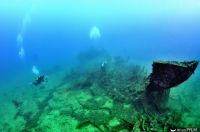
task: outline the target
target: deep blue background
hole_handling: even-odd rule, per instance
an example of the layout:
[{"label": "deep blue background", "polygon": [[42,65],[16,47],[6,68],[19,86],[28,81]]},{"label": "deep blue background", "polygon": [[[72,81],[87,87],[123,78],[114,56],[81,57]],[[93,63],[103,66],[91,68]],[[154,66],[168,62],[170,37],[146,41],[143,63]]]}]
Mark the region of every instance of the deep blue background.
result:
[{"label": "deep blue background", "polygon": [[[8,4],[1,4],[0,15],[0,72],[2,76],[0,76],[1,81],[7,78],[9,80],[11,76],[15,77],[19,73],[26,75],[30,75],[32,66],[35,65],[44,70],[58,64],[61,65],[66,65],[71,63],[71,59],[81,51],[90,47],[104,48],[114,54],[121,55],[130,56],[138,63],[148,63],[156,59],[187,60],[200,59],[200,20],[197,8],[194,3],[190,5],[175,3],[167,3],[167,5],[161,3],[157,5],[151,4],[133,3],[127,2],[126,6],[117,2],[111,2],[106,4],[102,2],[98,2],[93,4],[73,2],[75,3],[66,2],[65,4],[61,3],[53,4],[41,3],[37,4],[29,3],[21,4],[17,3]],[[23,33],[24,41],[25,56],[23,60],[18,56],[19,48],[17,44],[16,37],[20,32],[22,27],[23,19],[25,19],[26,15],[30,15],[31,21],[27,24],[24,35]],[[101,38],[95,41],[89,39],[89,32],[92,26],[95,25],[100,28]],[[171,4],[176,4],[170,8]]]}]

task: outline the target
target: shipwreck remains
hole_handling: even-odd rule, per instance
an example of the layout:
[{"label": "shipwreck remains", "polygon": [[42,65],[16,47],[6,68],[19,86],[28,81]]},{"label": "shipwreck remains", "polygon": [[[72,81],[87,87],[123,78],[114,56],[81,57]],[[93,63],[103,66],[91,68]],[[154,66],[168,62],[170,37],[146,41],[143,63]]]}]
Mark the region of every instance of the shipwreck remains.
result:
[{"label": "shipwreck remains", "polygon": [[145,96],[146,94],[146,99],[149,103],[155,105],[160,106],[162,107],[167,101],[169,96],[170,90],[170,88],[174,87],[180,84],[188,79],[194,72],[198,65],[198,61],[186,61],[182,62],[172,61],[155,61],[152,66],[153,66],[152,72],[149,77],[149,83],[147,87],[146,86],[146,91]]}]

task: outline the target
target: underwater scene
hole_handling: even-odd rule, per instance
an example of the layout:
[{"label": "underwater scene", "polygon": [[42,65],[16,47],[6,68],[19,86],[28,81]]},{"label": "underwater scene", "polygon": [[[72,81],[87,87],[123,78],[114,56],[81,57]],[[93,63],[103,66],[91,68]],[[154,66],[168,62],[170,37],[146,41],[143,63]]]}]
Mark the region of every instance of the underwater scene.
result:
[{"label": "underwater scene", "polygon": [[2,1],[0,3],[0,112],[0,132],[200,132],[200,69],[199,65],[200,55],[200,1],[194,0],[171,0],[165,1],[153,0],[149,1],[125,0],[100,0],[76,0],[72,1],[68,0],[52,1],[22,0]]}]

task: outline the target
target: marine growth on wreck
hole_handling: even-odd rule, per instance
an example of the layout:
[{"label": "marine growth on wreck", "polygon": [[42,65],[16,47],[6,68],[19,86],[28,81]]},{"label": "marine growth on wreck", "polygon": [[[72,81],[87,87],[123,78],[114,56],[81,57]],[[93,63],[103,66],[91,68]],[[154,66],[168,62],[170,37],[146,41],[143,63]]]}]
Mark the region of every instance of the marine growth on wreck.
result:
[{"label": "marine growth on wreck", "polygon": [[[169,92],[170,88],[180,84],[187,80],[194,73],[198,63],[197,61],[186,62],[164,61],[153,62],[153,69],[151,74],[145,67],[135,64],[134,64],[130,58],[118,56],[114,56],[103,50],[90,49],[90,50],[82,52],[78,57],[77,55],[75,64],[62,75],[61,82],[54,86],[49,85],[34,92],[34,100],[33,100],[27,104],[27,97],[15,98],[12,99],[12,103],[16,109],[16,112],[13,118],[13,122],[17,122],[21,124],[18,128],[19,131],[25,132],[42,131],[40,132],[51,131],[86,131],[109,132],[124,132],[161,131],[166,132],[173,128],[192,127],[200,126],[199,115],[193,112],[188,106],[183,103],[181,99],[174,99],[175,104],[181,107],[174,108],[169,104],[171,96]],[[8,124],[4,124],[2,130],[12,131],[14,128]],[[103,70],[101,64],[106,61],[105,66]],[[191,117],[193,117],[192,121],[184,120]],[[156,100],[150,100],[150,97],[156,98]],[[168,91],[166,97],[164,89]],[[31,105],[32,109],[26,109]],[[182,95],[176,95],[178,98]],[[160,99],[158,103],[157,97]],[[178,72],[178,75],[174,74]]]}]

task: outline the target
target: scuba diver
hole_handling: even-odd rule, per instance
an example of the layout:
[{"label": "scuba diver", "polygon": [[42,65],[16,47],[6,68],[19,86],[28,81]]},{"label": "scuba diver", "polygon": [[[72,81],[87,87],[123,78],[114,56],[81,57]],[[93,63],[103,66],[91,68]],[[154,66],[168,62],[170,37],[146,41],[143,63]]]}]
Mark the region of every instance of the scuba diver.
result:
[{"label": "scuba diver", "polygon": [[47,82],[47,77],[44,75],[40,74],[39,70],[35,67],[37,66],[33,66],[32,68],[32,72],[36,75],[36,79],[30,84],[32,84],[36,86],[41,84],[45,82]]},{"label": "scuba diver", "polygon": [[42,84],[43,82],[47,82],[47,77],[44,75],[38,75],[34,81],[31,83],[36,86]]},{"label": "scuba diver", "polygon": [[105,60],[101,65],[101,70],[104,74],[105,73],[107,68],[106,69],[107,65],[107,62]]}]

